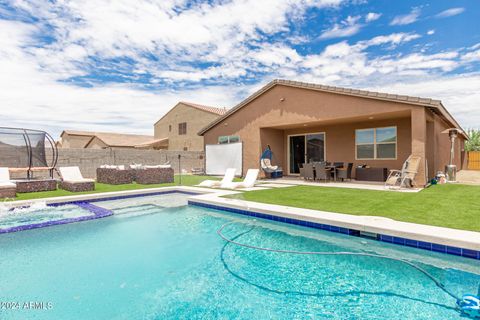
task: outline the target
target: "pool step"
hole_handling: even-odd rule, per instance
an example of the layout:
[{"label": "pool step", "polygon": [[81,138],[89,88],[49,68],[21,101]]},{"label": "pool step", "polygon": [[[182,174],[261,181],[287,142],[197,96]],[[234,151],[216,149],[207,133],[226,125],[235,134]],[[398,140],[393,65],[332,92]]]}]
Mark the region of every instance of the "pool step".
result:
[{"label": "pool step", "polygon": [[123,218],[147,215],[159,213],[162,209],[166,208],[161,206],[150,204],[143,204],[145,205],[130,206],[111,210],[113,211],[115,216],[118,216]]}]

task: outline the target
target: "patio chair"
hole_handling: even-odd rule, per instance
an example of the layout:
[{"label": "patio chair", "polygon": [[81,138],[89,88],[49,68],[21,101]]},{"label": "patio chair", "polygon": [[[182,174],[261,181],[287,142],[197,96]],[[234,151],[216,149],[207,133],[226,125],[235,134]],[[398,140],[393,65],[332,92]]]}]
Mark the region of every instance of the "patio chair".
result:
[{"label": "patio chair", "polygon": [[203,181],[199,184],[196,186],[205,187],[212,187],[210,188],[216,187],[220,187],[220,185],[230,182],[232,182],[235,176],[236,169],[234,168],[227,168],[225,172],[225,174],[222,180],[221,181],[213,180],[205,180]]},{"label": "patio chair", "polygon": [[74,192],[91,191],[95,189],[95,181],[92,179],[87,179],[83,177],[78,166],[72,166],[70,167],[60,167],[59,172],[62,179],[59,184],[60,188],[69,191]]},{"label": "patio chair", "polygon": [[259,174],[259,169],[248,169],[247,173],[243,181],[241,182],[230,182],[222,183],[220,187],[223,188],[229,189],[246,188],[250,188],[254,187]]},{"label": "patio chair", "polygon": [[303,165],[303,169],[304,179],[307,180],[312,180],[312,182],[315,178],[314,171],[314,164],[312,163],[306,163]]},{"label": "patio chair", "polygon": [[304,164],[299,164],[299,175],[300,177],[305,179],[305,175]]},{"label": "patio chair", "polygon": [[321,162],[315,165],[315,179],[318,180],[324,180],[326,183],[331,177],[331,170],[326,168],[326,166],[325,162]]},{"label": "patio chair", "polygon": [[16,184],[10,180],[10,178],[9,169],[5,167],[0,167],[0,198],[14,198],[16,195]]},{"label": "patio chair", "polygon": [[410,188],[415,186],[415,177],[418,171],[419,165],[420,165],[421,157],[417,156],[410,155],[404,163],[401,170],[390,170],[390,172],[385,183],[385,187],[392,188]]},{"label": "patio chair", "polygon": [[344,168],[344,162],[334,162],[333,165],[337,168]]},{"label": "patio chair", "polygon": [[337,179],[342,179],[342,181],[347,180],[345,179],[351,180],[352,176],[353,163],[348,163],[346,167],[345,166],[339,167],[341,168],[336,168],[337,172],[336,175]]}]

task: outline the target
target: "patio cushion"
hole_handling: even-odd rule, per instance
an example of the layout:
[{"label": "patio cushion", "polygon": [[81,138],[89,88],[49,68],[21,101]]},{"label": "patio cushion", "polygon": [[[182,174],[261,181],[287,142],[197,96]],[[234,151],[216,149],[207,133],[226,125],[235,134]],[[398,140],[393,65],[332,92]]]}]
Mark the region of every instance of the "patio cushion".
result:
[{"label": "patio cushion", "polygon": [[16,188],[16,184],[12,182],[6,181],[0,181],[0,189]]}]

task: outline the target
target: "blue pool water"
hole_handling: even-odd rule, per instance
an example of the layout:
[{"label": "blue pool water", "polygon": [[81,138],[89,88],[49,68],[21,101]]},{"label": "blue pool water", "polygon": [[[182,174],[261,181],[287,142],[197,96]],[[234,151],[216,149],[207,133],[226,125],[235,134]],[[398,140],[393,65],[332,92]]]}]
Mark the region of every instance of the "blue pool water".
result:
[{"label": "blue pool water", "polygon": [[[359,256],[304,256],[258,251],[225,243],[215,232],[226,223],[233,222],[224,229],[225,235],[243,243],[264,247],[304,251],[341,251],[368,252],[408,259],[431,273],[455,294],[475,293],[480,282],[480,262],[475,260],[382,243],[376,241],[268,221],[262,221],[214,210],[186,205],[186,195],[171,194],[159,196],[100,202],[94,204],[112,210],[116,215],[102,219],[0,235],[0,302],[12,302],[9,310],[0,309],[0,319],[368,319],[461,319],[454,300],[420,272],[399,262]],[[37,310],[25,308],[25,302],[37,302]]]}]

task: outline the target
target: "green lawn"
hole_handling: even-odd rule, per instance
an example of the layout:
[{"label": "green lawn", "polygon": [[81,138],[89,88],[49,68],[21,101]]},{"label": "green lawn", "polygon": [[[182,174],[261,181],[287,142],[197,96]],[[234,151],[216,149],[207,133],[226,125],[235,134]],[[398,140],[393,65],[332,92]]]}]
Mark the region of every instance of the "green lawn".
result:
[{"label": "green lawn", "polygon": [[439,226],[480,232],[480,186],[454,185],[434,185],[418,193],[407,193],[326,187],[301,186],[246,192],[231,197],[252,201],[342,213],[357,215],[380,216],[391,218],[400,221]]},{"label": "green lawn", "polygon": [[[37,192],[27,193],[17,193],[17,197],[13,200],[26,200],[51,197],[67,196],[74,195],[95,193],[130,190],[152,188],[169,186],[180,185],[180,177],[177,175],[174,183],[156,184],[143,185],[134,183],[132,184],[117,185],[113,185],[98,183],[95,184],[95,190],[86,192],[77,192],[75,193],[59,189],[54,191]],[[181,175],[181,185],[188,186],[195,185],[206,179],[217,180],[217,178],[213,177],[190,175]]]}]

